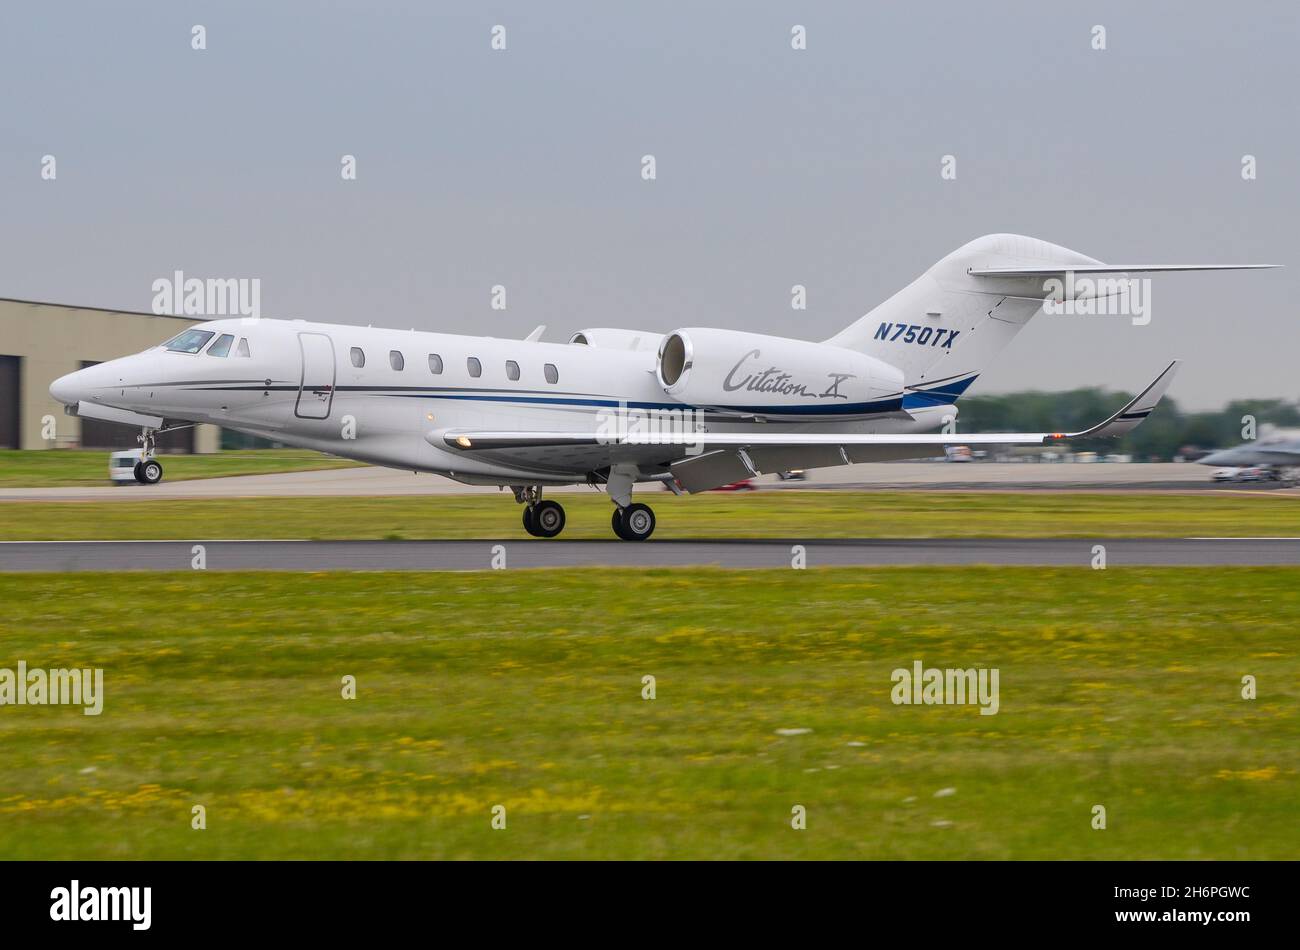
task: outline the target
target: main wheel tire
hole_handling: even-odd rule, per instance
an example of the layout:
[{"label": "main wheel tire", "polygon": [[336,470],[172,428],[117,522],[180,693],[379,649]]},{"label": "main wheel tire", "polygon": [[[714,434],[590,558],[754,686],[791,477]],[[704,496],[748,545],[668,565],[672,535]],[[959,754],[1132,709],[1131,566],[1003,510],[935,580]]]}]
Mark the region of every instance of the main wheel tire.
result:
[{"label": "main wheel tire", "polygon": [[139,463],[137,478],[144,484],[153,485],[161,481],[163,476],[163,468],[159,462],[153,459],[148,459]]},{"label": "main wheel tire", "polygon": [[544,538],[551,538],[560,534],[566,524],[566,518],[564,510],[560,504],[554,501],[547,500],[539,502],[533,509],[532,516],[533,533],[537,536]]},{"label": "main wheel tire", "polygon": [[142,463],[138,461],[133,465],[133,474],[136,481],[141,484],[145,484],[144,478],[142,472]]},{"label": "main wheel tire", "polygon": [[535,524],[533,507],[526,505],[523,510],[522,517],[523,527],[528,534],[535,537],[539,536]]},{"label": "main wheel tire", "polygon": [[639,503],[635,503],[621,510],[618,523],[621,528],[618,532],[620,537],[629,541],[643,541],[649,538],[655,529],[656,521],[653,511],[649,506]]},{"label": "main wheel tire", "polygon": [[617,537],[624,540],[631,540],[625,536],[622,521],[623,509],[615,507],[611,520],[611,525],[614,532]]}]

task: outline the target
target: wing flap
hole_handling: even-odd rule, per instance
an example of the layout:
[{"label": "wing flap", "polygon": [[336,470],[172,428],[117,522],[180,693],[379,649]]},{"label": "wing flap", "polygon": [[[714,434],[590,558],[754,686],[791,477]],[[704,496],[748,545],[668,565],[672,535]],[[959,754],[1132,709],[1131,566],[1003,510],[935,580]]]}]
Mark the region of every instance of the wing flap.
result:
[{"label": "wing flap", "polygon": [[670,468],[672,474],[683,489],[691,494],[706,491],[751,477],[753,473],[744,463],[739,451],[719,450],[674,463]]}]

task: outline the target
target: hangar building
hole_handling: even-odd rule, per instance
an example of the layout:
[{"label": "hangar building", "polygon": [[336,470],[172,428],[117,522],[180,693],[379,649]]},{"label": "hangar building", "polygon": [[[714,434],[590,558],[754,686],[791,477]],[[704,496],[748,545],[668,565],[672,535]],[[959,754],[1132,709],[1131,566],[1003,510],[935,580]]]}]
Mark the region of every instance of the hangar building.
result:
[{"label": "hangar building", "polygon": [[[198,321],[186,317],[73,306],[0,298],[0,448],[40,449],[78,447],[115,450],[137,448],[137,428],[71,416],[49,395],[48,388],[53,379],[84,367],[144,350],[165,340]],[[220,428],[208,424],[167,433],[159,438],[159,451],[214,452],[220,449]],[[46,439],[48,416],[54,419],[54,439]]]}]

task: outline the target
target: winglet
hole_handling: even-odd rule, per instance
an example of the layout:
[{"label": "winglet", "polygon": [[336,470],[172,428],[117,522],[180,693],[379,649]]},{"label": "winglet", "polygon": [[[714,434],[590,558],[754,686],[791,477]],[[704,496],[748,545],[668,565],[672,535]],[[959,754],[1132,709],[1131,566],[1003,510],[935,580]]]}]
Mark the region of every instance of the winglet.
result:
[{"label": "winglet", "polygon": [[547,328],[547,325],[539,325],[523,339],[526,342],[535,342],[539,340]]},{"label": "winglet", "polygon": [[1121,435],[1131,431],[1145,419],[1159,402],[1171,383],[1182,361],[1174,359],[1159,376],[1141,393],[1108,419],[1103,422],[1084,431],[1073,433],[1054,433],[1053,437],[1059,439],[1110,437]]}]

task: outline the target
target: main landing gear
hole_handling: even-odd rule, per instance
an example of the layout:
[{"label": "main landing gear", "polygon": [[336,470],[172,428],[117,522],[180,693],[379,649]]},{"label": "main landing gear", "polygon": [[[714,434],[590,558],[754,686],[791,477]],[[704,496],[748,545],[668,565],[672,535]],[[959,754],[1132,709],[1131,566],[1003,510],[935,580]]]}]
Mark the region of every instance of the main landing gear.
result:
[{"label": "main landing gear", "polygon": [[648,505],[635,503],[615,510],[611,521],[614,532],[619,538],[629,541],[645,541],[653,533],[656,523],[654,513]]},{"label": "main landing gear", "polygon": [[516,501],[525,506],[523,512],[523,525],[528,534],[542,538],[551,538],[560,534],[567,522],[563,507],[555,501],[541,499],[541,488],[537,486],[512,486]]},{"label": "main landing gear", "polygon": [[645,541],[651,536],[657,522],[651,508],[643,503],[632,503],[632,488],[640,472],[632,465],[616,465],[611,468],[606,479],[606,492],[616,507],[611,522],[615,534],[625,541]]},{"label": "main landing gear", "polygon": [[[656,527],[656,517],[649,506],[631,501],[630,480],[612,478],[608,484],[612,486],[611,497],[616,506],[610,523],[616,536],[626,541],[644,541],[650,537]],[[564,509],[558,502],[541,499],[541,486],[510,486],[516,501],[523,506],[522,522],[525,530],[531,536],[542,538],[554,538],[563,531],[566,521]]]},{"label": "main landing gear", "polygon": [[152,485],[161,481],[163,476],[163,468],[154,456],[156,448],[156,431],[151,429],[144,429],[138,439],[142,447],[140,460],[135,465],[133,469],[134,478],[141,484]]}]

